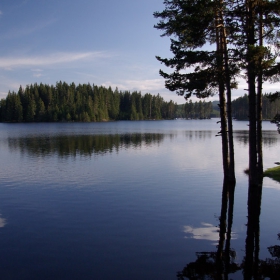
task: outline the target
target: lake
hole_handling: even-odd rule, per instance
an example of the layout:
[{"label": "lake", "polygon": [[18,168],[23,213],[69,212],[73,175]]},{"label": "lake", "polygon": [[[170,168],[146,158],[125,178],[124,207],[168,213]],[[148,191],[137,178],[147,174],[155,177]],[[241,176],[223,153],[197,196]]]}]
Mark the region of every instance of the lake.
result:
[{"label": "lake", "polygon": [[[217,251],[219,219],[221,209],[223,177],[222,168],[221,138],[216,136],[219,130],[217,119],[207,120],[140,121],[133,122],[126,121],[99,123],[47,123],[25,124],[0,124],[0,274],[3,279],[177,279],[177,272],[182,270],[187,264],[196,260],[196,252]],[[236,262],[241,263],[244,257],[246,235],[248,179],[244,171],[248,166],[248,123],[234,121],[234,132],[236,180],[231,246],[236,253]],[[260,222],[260,259],[271,257],[266,247],[273,245],[280,245],[277,236],[280,231],[278,214],[280,210],[280,184],[268,178],[264,178]],[[275,166],[274,162],[279,161],[280,139],[274,124],[263,122],[263,133],[264,169]],[[231,276],[232,279],[240,279],[241,272]]]}]

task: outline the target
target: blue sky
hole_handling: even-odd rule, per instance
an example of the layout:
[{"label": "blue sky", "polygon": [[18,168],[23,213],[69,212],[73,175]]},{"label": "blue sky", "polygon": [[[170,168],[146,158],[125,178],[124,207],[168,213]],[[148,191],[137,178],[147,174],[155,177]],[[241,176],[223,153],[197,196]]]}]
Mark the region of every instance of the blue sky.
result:
[{"label": "blue sky", "polygon": [[[9,90],[16,92],[21,84],[24,88],[27,84],[41,83],[54,85],[58,81],[95,84],[113,88],[117,87],[121,90],[140,91],[144,94],[148,92],[152,94],[158,93],[168,101],[171,99],[180,104],[185,102],[184,98],[166,90],[164,86],[164,79],[158,75],[159,69],[164,67],[155,59],[155,56],[170,57],[170,45],[169,38],[160,38],[160,32],[153,27],[157,21],[153,16],[153,12],[164,10],[163,0],[108,0],[104,1],[96,0],[1,0],[0,5],[0,98],[5,97]],[[239,91],[234,93],[235,97],[244,93],[243,89],[247,87],[245,83],[241,82]],[[271,88],[276,88],[274,84]]]}]

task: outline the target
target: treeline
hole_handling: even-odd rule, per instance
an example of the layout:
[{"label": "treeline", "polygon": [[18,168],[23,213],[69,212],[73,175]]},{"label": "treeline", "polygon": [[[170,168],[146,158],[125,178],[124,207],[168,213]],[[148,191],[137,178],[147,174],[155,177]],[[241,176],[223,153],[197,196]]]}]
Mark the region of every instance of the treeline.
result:
[{"label": "treeline", "polygon": [[185,117],[188,119],[207,119],[211,118],[213,110],[212,103],[213,102],[206,102],[203,100],[204,101],[194,102],[193,104],[192,100],[189,100],[189,102],[186,102],[185,105]]},{"label": "treeline", "polygon": [[70,85],[64,82],[59,82],[54,86],[43,84],[34,84],[28,85],[24,90],[21,86],[17,92],[9,92],[6,98],[0,101],[0,122],[52,122],[65,121],[69,122],[73,121],[88,122],[115,120],[144,120],[153,119],[157,120],[164,119],[184,118],[191,119],[203,119],[211,117],[212,107],[212,103],[203,101],[195,102],[189,101],[182,105],[178,105],[171,100],[167,102],[159,95],[152,95],[148,93],[142,96],[140,92],[119,91],[117,88],[113,91],[111,87],[107,88],[106,87],[87,84],[80,84],[77,86],[73,83]]},{"label": "treeline", "polygon": [[[243,96],[238,98],[233,101],[232,102],[232,116],[237,119],[240,120],[248,120],[249,113],[248,110],[249,99],[247,93]],[[276,99],[275,101],[271,102],[268,97],[268,95],[263,95],[262,105],[262,109],[263,119],[266,120],[272,120],[279,111],[280,113],[280,99]]]},{"label": "treeline", "polygon": [[212,102],[199,101],[197,102],[192,102],[192,100],[190,100],[184,104],[178,105],[176,106],[176,110],[175,117],[177,118],[196,119],[208,119],[212,117],[215,117],[213,110]]},{"label": "treeline", "polygon": [[[213,107],[213,103],[203,101],[193,102],[190,100],[184,104],[178,105],[171,100],[167,102],[159,95],[152,95],[147,92],[144,96],[139,92],[119,91],[117,88],[113,91],[111,87],[107,88],[106,87],[87,84],[80,84],[77,86],[73,83],[70,85],[64,82],[59,82],[54,86],[42,84],[27,85],[24,90],[21,86],[17,92],[9,92],[5,99],[0,100],[0,122],[43,122],[72,121],[89,122],[113,120],[146,120],[153,119],[157,120],[164,119],[184,118],[189,119],[205,119],[217,116]],[[248,95],[245,95],[232,101],[232,116],[239,120],[248,120]],[[263,97],[263,119],[272,120],[276,114],[280,112],[280,99],[271,102],[265,94]]]},{"label": "treeline", "polygon": [[17,92],[9,92],[6,98],[0,101],[0,122],[46,122],[71,121],[92,122],[97,121],[118,120],[173,119],[175,116],[175,112],[177,104],[172,101],[166,102],[159,94],[155,96],[147,93],[143,97],[140,92],[119,91],[117,88],[113,91],[111,87],[107,88],[106,87],[87,84],[80,84],[76,86],[74,83],[70,84],[63,82],[59,82],[54,86],[42,84],[27,85],[24,90],[21,86]]}]

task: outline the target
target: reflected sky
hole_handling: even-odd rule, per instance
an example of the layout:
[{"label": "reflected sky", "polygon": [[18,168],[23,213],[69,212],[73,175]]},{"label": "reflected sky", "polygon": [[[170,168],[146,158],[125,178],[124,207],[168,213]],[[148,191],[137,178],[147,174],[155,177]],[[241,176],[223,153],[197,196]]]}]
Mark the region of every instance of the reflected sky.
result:
[{"label": "reflected sky", "polygon": [[0,214],[0,228],[3,228],[6,224],[6,219],[2,218]]},{"label": "reflected sky", "polygon": [[[1,178],[23,178],[38,181],[44,176],[46,181],[67,181],[71,185],[77,182],[79,177],[92,178],[90,182],[85,179],[81,185],[89,184],[93,181],[101,181],[108,177],[107,170],[112,170],[126,178],[134,177],[148,163],[157,166],[159,161],[175,175],[182,177],[186,174],[192,178],[199,176],[201,180],[214,177],[218,183],[222,177],[221,173],[222,169],[221,138],[215,136],[219,128],[215,120],[198,121],[188,121],[128,122],[81,124],[33,124],[28,125],[24,124],[1,124],[0,145],[1,158],[5,163],[0,171]],[[248,133],[244,130],[236,130],[234,134],[237,176],[244,178],[243,170],[248,167],[248,155],[247,151],[248,139]],[[264,168],[273,167],[273,162],[279,159],[273,151],[279,144],[279,134],[275,131],[264,131]],[[246,127],[245,122],[238,122],[238,128]],[[71,174],[67,170],[72,163]],[[158,169],[155,174],[159,174],[162,169]],[[125,134],[125,125],[127,130]]]},{"label": "reflected sky", "polygon": [[[218,227],[211,224],[202,222],[200,227],[184,226],[183,232],[187,234],[185,237],[186,238],[198,239],[212,241],[216,244],[218,243],[219,237],[219,231]],[[233,232],[232,233],[232,239],[236,239],[237,238],[237,234]]]},{"label": "reflected sky", "polygon": [[[223,174],[222,173],[221,138],[216,136],[219,127],[214,120],[200,121],[129,122],[92,124],[40,124],[4,125],[0,124],[0,198],[1,212],[8,222],[3,217],[0,243],[3,253],[0,266],[11,269],[7,272],[16,273],[15,268],[27,268],[34,272],[32,263],[37,263],[44,270],[49,263],[54,264],[54,271],[59,268],[70,280],[73,270],[86,271],[96,276],[88,279],[110,279],[108,267],[114,267],[114,278],[119,279],[174,279],[174,273],[182,268],[187,262],[192,260],[196,251],[206,250],[214,251],[219,238],[218,232]],[[243,171],[248,165],[248,149],[244,124],[239,122],[240,128],[235,135],[237,182],[236,191],[233,247],[241,259],[244,254],[244,242],[247,206],[247,177]],[[264,247],[266,253],[272,236],[275,237],[279,207],[279,189],[266,187],[271,181],[264,179],[264,207],[262,211]],[[274,161],[278,161],[279,135],[276,131],[268,131],[264,136],[265,166],[271,167]],[[22,251],[22,256],[14,259],[13,251]],[[69,263],[64,261],[70,256]],[[127,268],[131,268],[127,275]]]},{"label": "reflected sky", "polygon": [[[107,153],[117,152],[122,149],[134,149],[139,148],[144,150],[148,147],[161,144],[166,137],[171,141],[176,141],[179,136],[183,135],[187,141],[186,146],[191,144],[193,151],[189,155],[196,155],[195,148],[196,144],[196,140],[208,141],[207,145],[210,145],[212,138],[218,138],[214,131],[186,131],[179,135],[178,132],[170,133],[142,133],[120,134],[109,134],[77,135],[73,134],[61,135],[27,135],[24,137],[9,137],[1,141],[2,144],[8,143],[8,146],[11,152],[18,150],[23,154],[28,154],[31,156],[47,156],[51,154],[56,154],[61,157],[71,156],[75,157],[79,155],[83,156],[100,155]],[[263,136],[263,147],[271,148],[279,143],[279,135],[274,131],[264,131]],[[248,145],[248,131],[234,131],[234,139],[237,145]]]}]

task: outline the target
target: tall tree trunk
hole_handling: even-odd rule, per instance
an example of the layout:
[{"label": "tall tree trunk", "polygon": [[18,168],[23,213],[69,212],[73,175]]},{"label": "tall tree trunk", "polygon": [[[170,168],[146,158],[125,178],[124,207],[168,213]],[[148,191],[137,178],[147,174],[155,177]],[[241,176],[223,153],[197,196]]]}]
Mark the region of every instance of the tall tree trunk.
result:
[{"label": "tall tree trunk", "polygon": [[[226,87],[227,105],[227,112],[228,130],[228,134],[229,156],[229,173],[230,185],[235,185],[236,180],[235,177],[235,170],[234,149],[233,132],[232,117],[231,84],[231,80],[229,68],[229,60],[228,56],[227,39],[226,30],[224,24],[224,20],[223,11],[221,8],[220,12],[220,16],[222,25],[221,37],[222,35],[222,45],[224,60],[225,83]],[[223,0],[221,0],[221,7],[223,4]]]},{"label": "tall tree trunk", "polygon": [[247,18],[246,17],[247,43],[247,69],[248,85],[249,107],[249,184],[257,187],[258,183],[257,153],[257,144],[256,137],[257,139],[256,126],[256,89],[255,85],[256,75],[256,64],[254,59],[253,50],[255,43],[255,4],[253,0],[246,0]]},{"label": "tall tree trunk", "polygon": [[224,177],[226,181],[228,181],[230,176],[229,167],[230,162],[228,144],[228,137],[227,130],[228,132],[227,123],[226,101],[225,96],[225,88],[223,74],[224,74],[223,63],[223,48],[221,32],[220,23],[220,18],[219,14],[218,9],[217,9],[215,21],[216,29],[216,42],[217,64],[218,76],[219,82],[218,80],[219,86],[219,100],[220,104],[219,105],[220,111],[221,125],[221,129],[220,133],[222,138],[222,149],[223,163]]},{"label": "tall tree trunk", "polygon": [[[262,63],[263,59],[263,55],[261,55],[258,62],[258,70],[259,68],[258,75],[258,83],[257,104],[257,135],[258,163],[257,161],[258,167],[258,174],[260,178],[263,176],[263,163],[262,142],[262,94],[263,74]],[[262,1],[260,0],[261,5],[260,3],[259,22],[259,46],[263,48],[263,22]]]},{"label": "tall tree trunk", "polygon": [[[224,167],[227,168],[226,179],[231,184],[229,185],[234,185],[236,181],[235,176],[234,150],[233,133],[231,102],[231,80],[229,66],[229,62],[227,44],[227,38],[226,29],[224,23],[224,0],[218,0],[216,10],[216,37],[218,58],[217,62],[219,77],[219,85],[220,105],[221,125],[222,141],[223,145],[228,147],[223,147]],[[226,102],[225,99],[225,88],[226,90]]]}]

